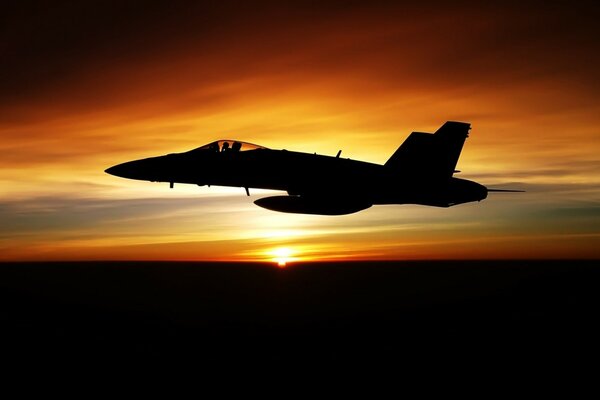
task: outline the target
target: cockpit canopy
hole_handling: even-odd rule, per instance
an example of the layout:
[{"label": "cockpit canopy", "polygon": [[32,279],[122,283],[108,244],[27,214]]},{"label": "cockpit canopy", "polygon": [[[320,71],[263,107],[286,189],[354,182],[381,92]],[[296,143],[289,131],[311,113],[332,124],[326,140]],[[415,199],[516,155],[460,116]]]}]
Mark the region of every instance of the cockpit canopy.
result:
[{"label": "cockpit canopy", "polygon": [[215,153],[224,152],[232,152],[247,151],[259,149],[266,149],[266,147],[261,146],[250,143],[233,140],[219,140],[206,145],[200,147],[191,151],[204,151],[208,150]]}]

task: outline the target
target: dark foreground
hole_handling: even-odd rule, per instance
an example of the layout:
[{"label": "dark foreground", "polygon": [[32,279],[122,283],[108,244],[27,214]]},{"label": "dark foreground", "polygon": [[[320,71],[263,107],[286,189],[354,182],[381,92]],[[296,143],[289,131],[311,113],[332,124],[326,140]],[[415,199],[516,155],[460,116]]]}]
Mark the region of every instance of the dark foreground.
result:
[{"label": "dark foreground", "polygon": [[527,366],[577,365],[588,360],[597,364],[600,268],[597,262],[408,262],[308,264],[279,269],[270,265],[198,263],[51,263],[0,264],[0,317],[3,360],[36,362],[61,358],[86,363],[132,361],[183,361],[213,366],[257,365],[289,363],[318,366],[381,363],[417,368],[466,362],[484,368],[503,364],[516,368]]}]

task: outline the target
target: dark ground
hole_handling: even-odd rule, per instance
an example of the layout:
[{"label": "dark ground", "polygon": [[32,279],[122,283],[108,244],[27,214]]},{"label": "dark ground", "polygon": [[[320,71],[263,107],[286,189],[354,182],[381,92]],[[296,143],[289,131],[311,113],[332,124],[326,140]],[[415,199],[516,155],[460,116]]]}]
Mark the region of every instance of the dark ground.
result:
[{"label": "dark ground", "polygon": [[0,316],[3,362],[27,360],[32,363],[57,359],[86,364],[165,361],[184,362],[214,366],[284,364],[321,366],[389,364],[414,369],[468,363],[476,369],[506,366],[513,369],[575,367],[589,361],[597,365],[600,268],[599,262],[536,261],[470,262],[408,262],[297,264],[284,269],[262,264],[101,262],[97,263],[0,263]]}]

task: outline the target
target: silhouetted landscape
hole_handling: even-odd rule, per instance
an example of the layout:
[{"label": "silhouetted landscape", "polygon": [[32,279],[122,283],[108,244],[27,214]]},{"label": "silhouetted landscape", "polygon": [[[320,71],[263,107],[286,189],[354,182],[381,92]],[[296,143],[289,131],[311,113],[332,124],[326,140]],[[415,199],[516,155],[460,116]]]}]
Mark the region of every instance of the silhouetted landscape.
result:
[{"label": "silhouetted landscape", "polygon": [[411,367],[445,359],[448,366],[458,359],[488,366],[503,362],[519,366],[591,357],[597,348],[600,269],[591,261],[449,261],[445,262],[370,262],[293,264],[282,270],[269,264],[242,263],[106,262],[64,263],[6,263],[0,265],[1,324],[5,360],[40,360],[56,357],[93,363],[109,360],[184,360],[213,365],[244,365],[277,362],[297,363],[388,362]]}]

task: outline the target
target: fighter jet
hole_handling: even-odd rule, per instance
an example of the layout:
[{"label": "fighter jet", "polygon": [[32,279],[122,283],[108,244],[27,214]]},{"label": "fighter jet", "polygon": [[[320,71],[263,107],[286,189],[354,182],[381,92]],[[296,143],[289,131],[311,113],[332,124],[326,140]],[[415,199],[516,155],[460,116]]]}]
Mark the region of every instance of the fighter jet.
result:
[{"label": "fighter jet", "polygon": [[109,168],[105,172],[119,177],[156,182],[168,182],[171,188],[177,183],[216,186],[243,187],[248,195],[251,188],[285,191],[287,195],[271,196],[258,199],[253,203],[265,209],[288,213],[327,215],[344,215],[358,212],[374,205],[395,204],[414,204],[439,207],[447,207],[485,199],[489,192],[518,190],[489,189],[476,182],[454,177],[456,165],[470,129],[470,123],[448,121],[434,133],[412,132],[384,165],[342,158],[340,150],[335,157],[330,156],[284,150],[277,150],[237,140],[219,140],[190,151],[126,162]]}]

